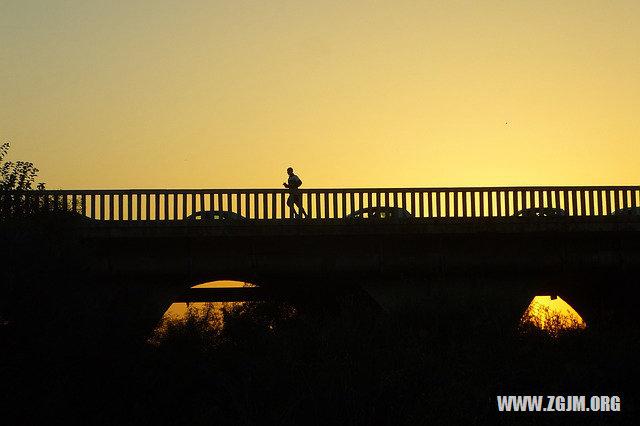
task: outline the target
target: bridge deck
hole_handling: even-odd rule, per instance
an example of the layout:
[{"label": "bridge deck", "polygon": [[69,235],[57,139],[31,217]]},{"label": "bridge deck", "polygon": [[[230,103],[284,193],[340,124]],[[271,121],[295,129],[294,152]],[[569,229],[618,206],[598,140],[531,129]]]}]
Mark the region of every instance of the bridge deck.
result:
[{"label": "bridge deck", "polygon": [[531,233],[597,233],[640,232],[640,217],[617,218],[613,217],[579,217],[573,218],[464,218],[412,219],[400,221],[366,220],[360,221],[346,221],[342,219],[294,220],[251,220],[221,224],[208,222],[162,221],[105,221],[84,223],[80,228],[83,235],[100,238],[123,238],[184,237],[202,238],[221,236],[231,237],[305,235],[311,236],[332,235],[405,235],[428,234],[504,234]]}]

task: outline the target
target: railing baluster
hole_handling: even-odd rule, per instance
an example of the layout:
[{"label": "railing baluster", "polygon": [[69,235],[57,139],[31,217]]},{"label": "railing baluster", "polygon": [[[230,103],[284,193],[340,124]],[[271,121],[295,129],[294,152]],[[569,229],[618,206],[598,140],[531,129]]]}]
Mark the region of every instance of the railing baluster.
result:
[{"label": "railing baluster", "polygon": [[545,191],[543,190],[537,190],[536,193],[537,207],[542,208],[546,207],[545,206]]},{"label": "railing baluster", "polygon": [[502,199],[502,191],[500,190],[499,189],[496,193],[496,203],[497,217],[501,217],[503,216],[502,211],[502,202],[501,197]]},{"label": "railing baluster", "polygon": [[[313,218],[313,193],[311,192],[307,192],[307,197],[306,201],[307,207],[307,212],[308,216],[310,219]],[[304,204],[302,201],[300,202]]]},{"label": "railing baluster", "polygon": [[494,199],[494,191],[488,189],[487,194],[487,211],[486,213],[488,217],[492,217],[494,212],[494,207],[493,203]]},{"label": "railing baluster", "polygon": [[318,219],[322,219],[321,203],[320,196],[321,194],[318,192],[313,193],[315,204],[316,218]]},{"label": "railing baluster", "polygon": [[450,217],[451,215],[451,192],[445,189],[444,194],[444,217]]},{"label": "railing baluster", "polygon": [[467,191],[463,191],[461,192],[462,202],[462,217],[467,217]]},{"label": "railing baluster", "polygon": [[417,216],[416,207],[416,192],[412,190],[410,193],[410,211],[411,215],[415,217]]},{"label": "railing baluster", "polygon": [[191,192],[184,192],[183,195],[183,209],[184,219],[196,213],[197,209],[196,194]]},{"label": "railing baluster", "polygon": [[458,191],[454,191],[452,192],[453,198],[453,211],[451,216],[454,217],[458,217],[459,213],[459,199],[458,201],[459,196],[459,192]]},{"label": "railing baluster", "polygon": [[440,218],[441,216],[441,203],[442,193],[441,191],[437,191],[434,195],[436,196],[436,217]]},{"label": "railing baluster", "polygon": [[[85,194],[80,194],[80,213],[84,216],[88,215],[87,214],[86,202],[86,198]],[[40,204],[38,201],[38,206],[40,206]]]},{"label": "railing baluster", "polygon": [[579,209],[579,215],[581,216],[585,216],[585,198],[584,194],[582,190],[578,190],[578,201],[580,206]]},{"label": "railing baluster", "polygon": [[266,192],[262,192],[263,212],[263,219],[268,219],[268,195]]},{"label": "railing baluster", "polygon": [[352,213],[356,210],[354,210],[355,206],[355,196],[354,192],[350,191],[349,194],[349,212]]},{"label": "railing baluster", "polygon": [[127,220],[129,221],[133,220],[133,201],[132,196],[133,198],[133,193],[128,191],[127,196]]},{"label": "railing baluster", "polygon": [[[100,220],[105,220],[105,198],[104,200],[105,194],[103,193],[101,193],[99,197],[100,211]],[[57,206],[57,202],[56,200],[56,204]]]},{"label": "railing baluster", "polygon": [[[90,194],[90,207],[91,213],[90,217],[93,219],[96,219],[96,204],[95,200],[96,194]],[[48,208],[48,195],[45,195],[45,208],[49,209]]]},{"label": "railing baluster", "polygon": [[510,215],[510,191],[508,190],[504,190],[503,192],[504,196],[503,209],[503,217],[509,217]]},{"label": "railing baluster", "polygon": [[[157,191],[153,193],[154,201],[154,212],[153,216],[156,221],[160,220],[160,195]],[[195,193],[194,196],[195,198]]]},{"label": "railing baluster", "polygon": [[145,203],[144,212],[144,219],[147,220],[151,220],[151,194],[148,192],[144,194]]},{"label": "railing baluster", "polygon": [[552,207],[552,196],[550,188],[545,191],[546,200],[545,207],[553,208]]},{"label": "railing baluster", "polygon": [[274,192],[272,192],[268,195],[270,195],[271,203],[271,215],[270,219],[276,219],[277,214],[277,210],[276,193]]},{"label": "railing baluster", "polygon": [[434,199],[433,191],[432,190],[429,190],[425,191],[425,202],[424,206],[425,210],[425,217],[431,218],[434,217],[434,208],[433,203],[435,202]]},{"label": "railing baluster", "polygon": [[509,217],[513,215],[514,209],[513,207],[512,209],[513,203],[513,198],[515,194],[514,191],[510,190],[506,190],[505,193],[505,207],[504,209],[505,213],[505,217]]},{"label": "railing baluster", "polygon": [[326,192],[323,193],[324,209],[324,217],[322,218],[326,219],[330,218],[329,207],[329,194]]},{"label": "railing baluster", "polygon": [[596,204],[598,207],[598,216],[603,216],[604,214],[604,203],[603,198],[602,191],[598,189],[598,190],[595,191],[595,200]]},{"label": "railing baluster", "polygon": [[252,190],[253,208],[254,219],[259,219],[259,196],[258,198],[259,193]]}]

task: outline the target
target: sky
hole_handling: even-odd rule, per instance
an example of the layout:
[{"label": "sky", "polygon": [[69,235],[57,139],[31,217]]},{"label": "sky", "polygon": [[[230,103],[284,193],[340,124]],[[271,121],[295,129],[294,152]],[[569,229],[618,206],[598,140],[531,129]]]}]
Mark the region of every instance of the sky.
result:
[{"label": "sky", "polygon": [[307,188],[638,184],[640,176],[640,4],[637,0],[489,1],[324,1],[164,0],[150,1],[44,0],[0,0],[0,142],[12,142],[9,159],[33,161],[40,170],[40,177],[51,189],[170,188],[279,188],[286,177],[285,167],[293,166]]}]

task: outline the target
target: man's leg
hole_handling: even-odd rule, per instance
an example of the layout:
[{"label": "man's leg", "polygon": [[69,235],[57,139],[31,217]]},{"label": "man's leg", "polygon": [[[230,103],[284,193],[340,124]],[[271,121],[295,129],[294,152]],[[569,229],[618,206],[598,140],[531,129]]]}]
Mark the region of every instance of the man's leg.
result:
[{"label": "man's leg", "polygon": [[301,202],[296,205],[298,205],[301,216],[308,217],[308,216]]},{"label": "man's leg", "polygon": [[301,217],[305,216],[309,217],[308,216],[303,206],[301,193],[296,196],[295,203],[295,204],[298,208]]},{"label": "man's leg", "polygon": [[[290,210],[290,214],[291,218],[296,218],[297,216],[297,214],[294,208],[295,201],[293,197],[293,195],[290,195],[287,200],[286,203]],[[283,211],[283,215],[284,217],[284,213]]]}]

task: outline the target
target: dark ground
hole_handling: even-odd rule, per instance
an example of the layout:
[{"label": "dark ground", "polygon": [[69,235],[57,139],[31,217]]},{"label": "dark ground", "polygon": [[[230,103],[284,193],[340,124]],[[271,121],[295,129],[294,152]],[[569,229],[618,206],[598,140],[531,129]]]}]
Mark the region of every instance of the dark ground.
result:
[{"label": "dark ground", "polygon": [[[501,307],[486,301],[461,306],[455,298],[421,299],[404,309],[390,313],[382,309],[351,280],[347,286],[331,281],[341,291],[326,291],[295,300],[276,299],[250,303],[224,312],[224,328],[194,316],[185,323],[169,323],[166,335],[154,344],[149,344],[134,310],[123,315],[118,309],[133,279],[89,278],[83,275],[76,244],[48,231],[37,237],[4,240],[1,251],[0,343],[1,416],[4,424],[42,424],[57,420],[72,424],[435,424],[637,424],[640,332],[633,300],[626,303],[601,303],[584,332],[568,332],[556,339],[544,333],[519,329],[516,322],[505,322]],[[497,413],[496,394],[534,395],[620,395],[622,411],[618,413]],[[446,284],[448,277],[413,278],[413,284],[436,279]],[[635,286],[637,277],[615,277]],[[135,285],[154,285],[137,280]]]}]

